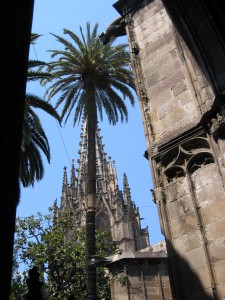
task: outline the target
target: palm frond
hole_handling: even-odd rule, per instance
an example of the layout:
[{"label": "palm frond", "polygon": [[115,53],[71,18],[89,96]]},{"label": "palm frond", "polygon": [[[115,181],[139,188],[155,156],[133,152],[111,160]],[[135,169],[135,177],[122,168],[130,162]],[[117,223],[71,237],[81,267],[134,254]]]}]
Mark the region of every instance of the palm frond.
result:
[{"label": "palm frond", "polygon": [[127,120],[128,116],[124,100],[130,101],[131,105],[134,105],[135,100],[133,92],[135,92],[135,86],[132,72],[129,66],[130,62],[130,55],[128,51],[128,45],[124,43],[114,46],[112,40],[107,45],[103,45],[98,35],[98,24],[97,22],[91,30],[90,22],[86,22],[86,37],[81,26],[79,27],[80,31],[80,37],[76,34],[68,29],[64,29],[63,33],[68,36],[68,39],[54,34],[58,42],[66,48],[62,51],[58,50],[51,50],[53,61],[49,63],[52,76],[53,76],[53,83],[48,87],[49,100],[59,94],[59,97],[56,103],[56,108],[63,106],[61,114],[62,119],[66,122],[74,109],[74,126],[85,112],[87,103],[85,100],[88,94],[87,89],[91,88],[94,92],[96,105],[100,119],[103,118],[103,108],[109,116],[109,121],[114,125],[119,119],[119,114],[122,121]]},{"label": "palm frond", "polygon": [[[21,182],[24,187],[33,186],[35,182],[42,179],[44,175],[44,167],[41,154],[42,152],[44,154],[48,162],[50,163],[50,148],[49,144],[48,139],[42,126],[40,120],[38,116],[34,110],[40,109],[56,119],[59,123],[61,119],[59,115],[52,105],[43,99],[38,96],[34,95],[28,92],[25,96],[25,101],[24,118],[22,136],[21,150],[20,167],[20,173],[19,177]],[[38,81],[50,79],[52,75],[46,71],[42,71],[43,68],[49,68],[49,65],[44,62],[37,60],[29,60],[28,64],[28,68],[27,81]],[[31,44],[34,44],[40,35],[36,34],[31,34]]]}]

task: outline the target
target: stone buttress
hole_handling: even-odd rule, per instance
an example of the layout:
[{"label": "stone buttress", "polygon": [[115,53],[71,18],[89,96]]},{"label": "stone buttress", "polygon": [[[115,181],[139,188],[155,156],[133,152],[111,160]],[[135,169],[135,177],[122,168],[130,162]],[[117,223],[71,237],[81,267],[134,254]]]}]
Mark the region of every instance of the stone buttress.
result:
[{"label": "stone buttress", "polygon": [[224,32],[221,28],[225,24],[218,1],[205,1],[147,0],[143,1],[129,0],[120,0],[113,5],[125,21],[131,57],[147,146],[145,157],[149,160],[154,187],[152,191],[153,201],[157,204],[162,232],[165,236],[169,258],[174,299],[225,299],[225,176],[225,61]]}]

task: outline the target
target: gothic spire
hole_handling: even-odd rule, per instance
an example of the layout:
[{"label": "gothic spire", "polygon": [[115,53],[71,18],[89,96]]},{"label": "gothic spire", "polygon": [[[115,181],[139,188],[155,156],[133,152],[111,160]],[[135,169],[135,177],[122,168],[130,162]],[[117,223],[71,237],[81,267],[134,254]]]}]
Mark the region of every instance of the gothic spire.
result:
[{"label": "gothic spire", "polygon": [[[96,219],[97,227],[110,229],[113,237],[123,249],[138,249],[146,244],[146,238],[142,231],[140,224],[140,218],[139,211],[131,200],[131,196],[130,189],[127,177],[125,173],[123,175],[123,190],[119,188],[117,173],[115,162],[105,151],[100,129],[97,127],[96,134]],[[66,167],[64,167],[62,192],[61,203],[59,211],[60,212],[67,208],[71,208],[75,211],[79,212],[81,223],[84,226],[86,213],[85,208],[85,198],[87,178],[87,154],[88,149],[87,140],[87,130],[86,121],[84,120],[81,129],[80,139],[77,164],[75,170],[75,164],[73,159],[70,174],[70,181],[68,185]],[[134,241],[133,231],[138,237],[138,241]],[[141,247],[139,241],[143,241],[143,245]]]},{"label": "gothic spire", "polygon": [[67,191],[68,184],[67,177],[67,169],[65,165],[63,175],[62,194],[61,199],[61,204],[60,206],[61,208],[66,207]]},{"label": "gothic spire", "polygon": [[116,167],[114,159],[113,161],[113,173],[115,185],[115,187],[118,187],[118,180]]},{"label": "gothic spire", "polygon": [[104,149],[105,145],[103,144],[102,139],[103,138],[100,134],[101,129],[99,128],[97,128],[96,135],[96,160],[97,174],[97,178],[101,178],[106,180],[108,176],[107,161],[106,157],[107,153],[105,153]]},{"label": "gothic spire", "polygon": [[86,121],[84,120],[82,125],[81,128],[81,135],[80,133],[81,140],[79,144],[80,148],[78,151],[79,157],[79,158],[77,161],[78,165],[78,169],[77,170],[78,175],[77,182],[78,180],[77,187],[78,195],[82,196],[85,192],[85,186],[86,174],[87,156],[87,134]]},{"label": "gothic spire", "polygon": [[131,196],[130,189],[127,177],[127,176],[124,172],[123,177],[123,190],[124,200],[124,204],[130,205],[131,201]]},{"label": "gothic spire", "polygon": [[72,188],[75,188],[76,182],[75,170],[74,163],[74,159],[72,159],[71,174],[70,184]]},{"label": "gothic spire", "polygon": [[64,168],[63,177],[62,192],[65,193],[68,185],[67,176],[67,170],[66,165]]}]

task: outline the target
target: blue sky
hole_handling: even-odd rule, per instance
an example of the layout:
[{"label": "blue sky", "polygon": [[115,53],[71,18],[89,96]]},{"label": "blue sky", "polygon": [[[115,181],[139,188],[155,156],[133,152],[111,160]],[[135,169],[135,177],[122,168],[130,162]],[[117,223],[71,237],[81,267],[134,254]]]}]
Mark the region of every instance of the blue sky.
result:
[{"label": "blue sky", "polygon": [[[142,228],[148,226],[150,237],[150,245],[165,239],[161,233],[158,218],[157,209],[151,198],[151,194],[150,190],[152,187],[151,171],[149,163],[143,156],[146,146],[138,98],[136,97],[135,107],[131,107],[128,103],[129,118],[128,123],[119,123],[115,126],[109,125],[106,118],[99,125],[105,146],[105,150],[112,158],[115,162],[118,176],[120,189],[124,188],[123,187],[122,179],[125,172],[130,186],[132,199],[139,208],[140,214],[142,218]],[[117,12],[112,5],[116,2],[109,0],[84,0],[80,1],[68,0],[35,0],[32,30],[33,33],[42,34],[35,46],[30,48],[30,58],[34,59],[36,58],[46,62],[50,60],[50,55],[47,50],[60,48],[51,33],[63,36],[63,29],[66,28],[79,34],[79,25],[85,30],[86,22],[89,21],[92,29],[97,22],[99,26],[99,34],[105,31],[106,27],[115,19],[119,16]],[[49,141],[51,150],[51,164],[49,165],[44,157],[45,173],[43,180],[35,184],[33,188],[22,188],[20,201],[17,211],[17,216],[24,217],[37,214],[37,212],[48,213],[48,208],[53,204],[56,198],[59,205],[61,196],[63,173],[63,169],[65,165],[69,174],[72,159],[75,159],[75,167],[77,167],[77,163],[80,138],[80,126],[73,127],[70,120],[60,128],[55,120],[51,118],[45,112],[39,112],[39,115]],[[43,96],[46,88],[35,85],[27,86],[27,90],[38,96]],[[127,37],[119,37],[116,42],[127,42]]]}]

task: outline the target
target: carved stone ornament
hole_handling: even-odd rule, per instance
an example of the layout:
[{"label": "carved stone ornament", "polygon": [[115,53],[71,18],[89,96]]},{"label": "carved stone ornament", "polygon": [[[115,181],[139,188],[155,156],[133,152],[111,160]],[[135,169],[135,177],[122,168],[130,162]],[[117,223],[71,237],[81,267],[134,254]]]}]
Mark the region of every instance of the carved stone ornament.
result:
[{"label": "carved stone ornament", "polygon": [[121,16],[117,18],[107,27],[107,28],[105,33],[102,33],[99,37],[101,41],[104,45],[108,44],[112,38],[117,38],[117,37],[126,35],[125,22],[125,20]]},{"label": "carved stone ornament", "polygon": [[162,188],[160,187],[157,188],[153,189],[155,190],[152,189],[150,190],[152,194],[152,201],[157,204],[161,204],[159,203],[163,201],[163,197]]},{"label": "carved stone ornament", "polygon": [[221,138],[224,139],[225,137],[225,117],[223,111],[219,112],[221,113],[217,113],[215,117],[211,119],[211,122],[209,124],[210,132],[216,141]]},{"label": "carved stone ornament", "polygon": [[194,137],[183,143],[163,153],[160,157],[160,163],[157,164],[158,171],[165,176],[168,182],[172,182],[178,178],[183,177],[188,173],[191,174],[203,166],[214,162],[214,160],[207,138],[203,137]]}]

